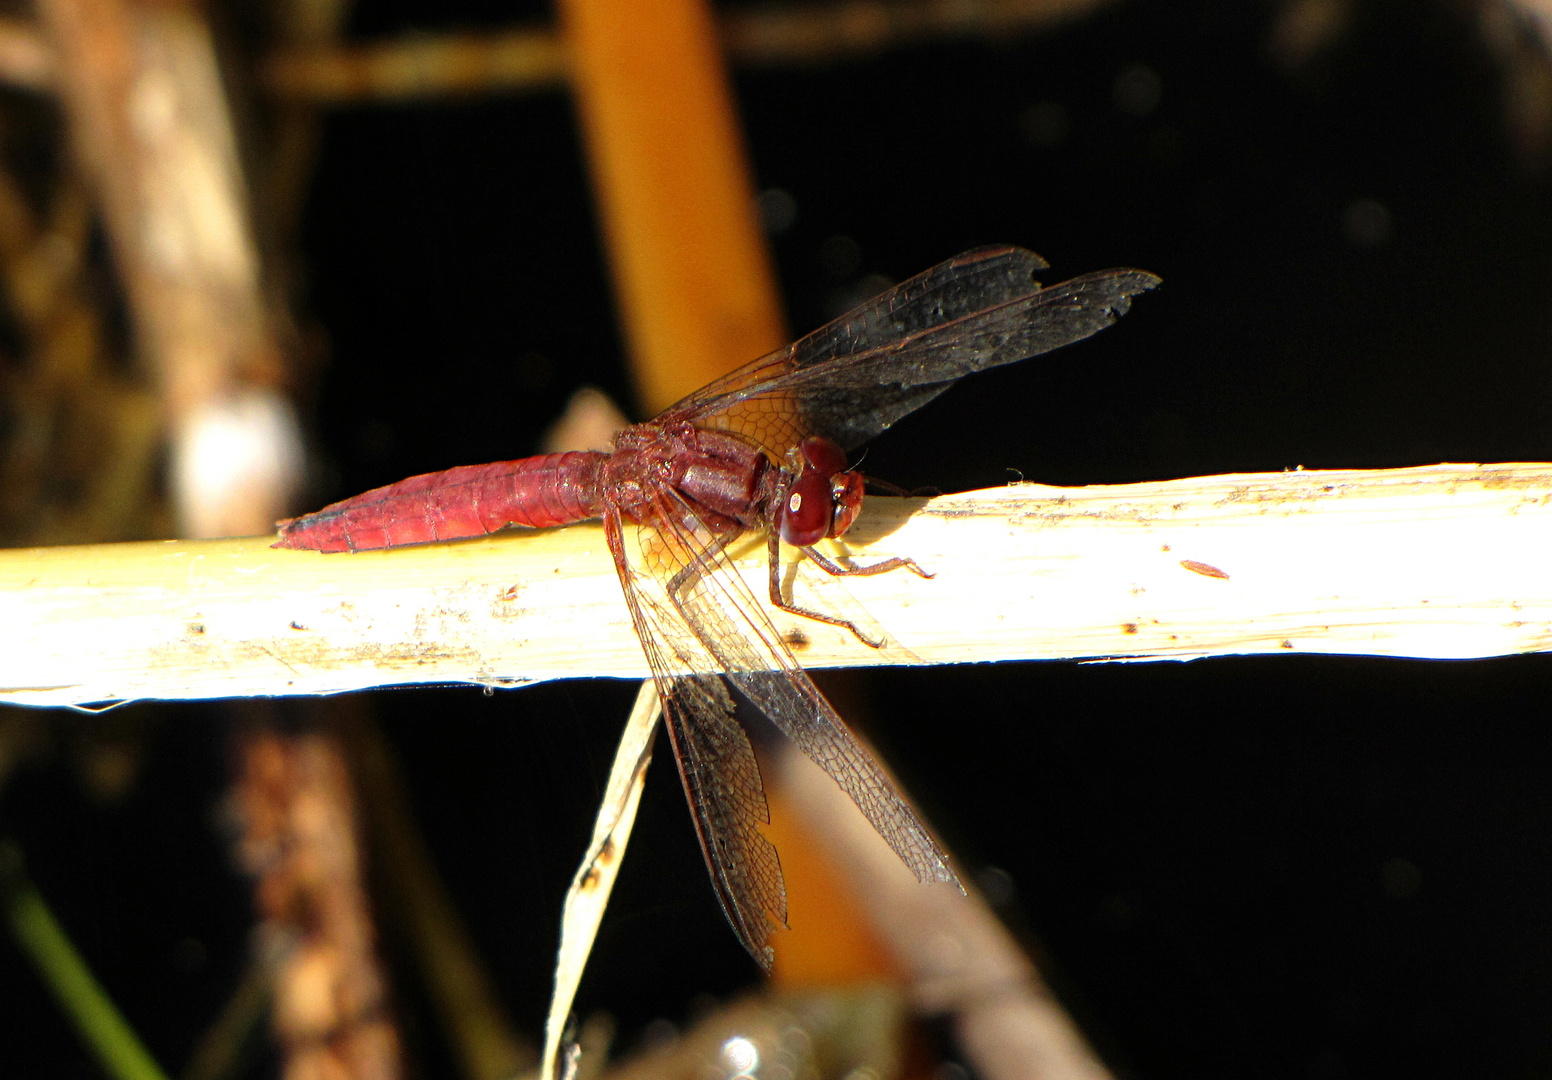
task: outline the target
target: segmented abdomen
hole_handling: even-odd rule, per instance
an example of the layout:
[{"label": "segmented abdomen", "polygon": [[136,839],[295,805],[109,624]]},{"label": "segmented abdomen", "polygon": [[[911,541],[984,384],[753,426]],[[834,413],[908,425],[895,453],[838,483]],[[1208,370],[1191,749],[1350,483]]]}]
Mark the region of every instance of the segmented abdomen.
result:
[{"label": "segmented abdomen", "polygon": [[272,546],[333,552],[358,551],[485,535],[507,526],[545,527],[568,524],[601,515],[599,480],[604,453],[589,451],[561,453],[452,469],[416,476],[354,496],[311,514],[279,523],[280,539]]}]

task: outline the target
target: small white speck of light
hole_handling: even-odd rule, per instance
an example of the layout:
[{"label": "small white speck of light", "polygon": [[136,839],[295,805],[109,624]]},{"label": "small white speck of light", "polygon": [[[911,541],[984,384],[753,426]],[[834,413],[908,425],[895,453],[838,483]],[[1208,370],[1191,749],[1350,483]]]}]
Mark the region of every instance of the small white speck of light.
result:
[{"label": "small white speck of light", "polygon": [[758,1049],[751,1040],[742,1036],[733,1036],[725,1041],[721,1048],[721,1058],[733,1074],[752,1074],[759,1063]]}]

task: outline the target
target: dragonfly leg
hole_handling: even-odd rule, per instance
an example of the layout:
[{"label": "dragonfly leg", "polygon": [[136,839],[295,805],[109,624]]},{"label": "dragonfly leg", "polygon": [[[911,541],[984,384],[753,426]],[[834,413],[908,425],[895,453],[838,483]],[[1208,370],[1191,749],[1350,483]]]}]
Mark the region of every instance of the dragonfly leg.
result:
[{"label": "dragonfly leg", "polygon": [[714,564],[716,559],[732,542],[739,534],[737,530],[717,535],[713,541],[673,576],[668,583],[667,590],[670,596],[677,602],[684,587],[692,578],[698,579]]},{"label": "dragonfly leg", "polygon": [[[884,640],[869,638],[853,621],[811,610],[787,601],[782,592],[780,578],[780,540],[773,529],[768,535],[769,592],[771,603],[781,610],[849,630],[863,644],[876,649],[884,647]],[[851,571],[832,562],[833,571],[821,561],[820,566],[830,572],[845,575]],[[908,563],[915,567],[909,560],[893,560],[898,566]],[[810,548],[799,548],[807,555],[814,556]],[[871,568],[864,568],[866,572],[883,572]],[[894,569],[893,565],[882,569]]]},{"label": "dragonfly leg", "polygon": [[871,576],[904,568],[923,578],[932,578],[933,574],[924,570],[915,560],[907,557],[891,557],[876,563],[863,566],[845,566],[820,553],[812,547],[800,548],[802,553],[827,573],[833,576]]}]

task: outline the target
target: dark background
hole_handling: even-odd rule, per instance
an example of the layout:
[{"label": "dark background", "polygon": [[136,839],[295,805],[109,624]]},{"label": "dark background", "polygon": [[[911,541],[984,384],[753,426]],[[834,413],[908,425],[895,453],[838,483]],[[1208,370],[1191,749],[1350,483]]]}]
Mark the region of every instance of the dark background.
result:
[{"label": "dark background", "polygon": [[[1298,63],[1278,58],[1272,5],[1176,2],[1123,3],[1061,31],[994,42],[941,43],[827,67],[735,73],[754,169],[772,216],[772,241],[794,333],[816,327],[882,278],[898,280],[977,243],[1012,242],[1039,250],[1062,277],[1119,264],[1151,269],[1166,282],[1113,330],[1048,358],[976,377],[872,444],[867,470],[903,485],[963,489],[1024,477],[1057,484],[1113,483],[1234,471],[1548,459],[1552,205],[1544,162],[1506,117],[1513,69],[1470,4],[1358,3],[1345,29]],[[1112,1067],[1130,1077],[1531,1077],[1552,1071],[1552,825],[1547,814],[1546,658],[1437,663],[1298,657],[1116,666],[1056,663],[870,672],[875,741],[956,852],[986,882]],[[342,110],[330,117],[304,229],[303,321],[327,335],[327,364],[310,411],[321,462],[314,504],[429,469],[523,455],[583,381],[630,400],[570,99],[553,92],[456,103]],[[60,719],[60,744],[147,717],[155,733],[129,795],[92,800],[63,754],[17,774],[0,797],[0,823],[27,851],[33,875],[157,1058],[179,1064],[230,993],[248,946],[247,884],[232,869],[219,817],[229,736],[210,708],[137,706],[108,720]],[[494,695],[456,688],[371,695],[410,778],[417,815],[515,1021],[536,1036],[546,998],[561,895],[582,850],[632,686],[569,682]],[[723,998],[757,977],[718,912],[667,755],[653,769],[639,827],[578,1006],[615,1013],[626,1049],[655,1017],[682,1023],[705,994]],[[12,942],[0,938],[0,1023],[5,1059],[68,1076],[96,1073]],[[547,14],[534,5],[373,1],[362,5],[352,35],[506,24]],[[454,1075],[413,975],[396,986],[421,1075]]]}]

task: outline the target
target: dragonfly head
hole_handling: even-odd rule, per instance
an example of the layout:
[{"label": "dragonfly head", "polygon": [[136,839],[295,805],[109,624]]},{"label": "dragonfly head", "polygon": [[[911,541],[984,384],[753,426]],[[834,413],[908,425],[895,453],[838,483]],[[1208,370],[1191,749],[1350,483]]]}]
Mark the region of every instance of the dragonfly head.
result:
[{"label": "dragonfly head", "polygon": [[794,546],[807,547],[827,537],[841,536],[851,526],[860,511],[864,492],[864,481],[860,474],[848,470],[844,450],[831,440],[816,436],[805,439],[791,455],[789,468],[795,475],[783,492],[777,523],[781,540]]}]

